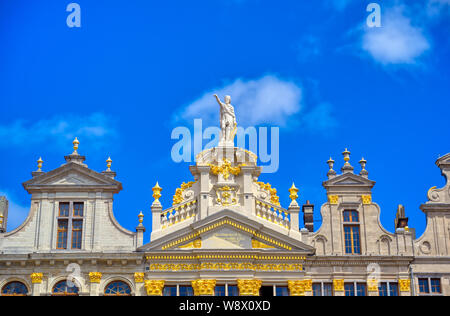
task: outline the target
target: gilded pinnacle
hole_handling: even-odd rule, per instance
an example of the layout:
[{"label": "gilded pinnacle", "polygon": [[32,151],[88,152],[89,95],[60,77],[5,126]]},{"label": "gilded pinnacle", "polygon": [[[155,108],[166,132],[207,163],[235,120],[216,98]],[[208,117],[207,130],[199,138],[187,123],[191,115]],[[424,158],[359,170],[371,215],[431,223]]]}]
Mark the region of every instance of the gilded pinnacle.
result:
[{"label": "gilded pinnacle", "polygon": [[161,198],[161,194],[162,188],[159,186],[158,181],[155,186],[152,188],[153,194],[153,196],[155,200],[159,200],[160,196]]},{"label": "gilded pinnacle", "polygon": [[112,161],[110,157],[106,160],[107,166],[107,171],[111,171],[111,168],[110,170],[112,163]]},{"label": "gilded pinnacle", "polygon": [[299,190],[298,189],[297,187],[296,189],[294,182],[289,190],[290,194],[289,196],[293,202],[295,200],[298,198],[298,194],[297,194]]},{"label": "gilded pinnacle", "polygon": [[78,154],[77,151],[79,147],[79,142],[76,136],[73,142],[73,148],[74,150],[73,154]]},{"label": "gilded pinnacle", "polygon": [[43,170],[41,170],[43,163],[43,161],[41,157],[37,160],[38,168],[37,172],[38,171],[39,172]]}]

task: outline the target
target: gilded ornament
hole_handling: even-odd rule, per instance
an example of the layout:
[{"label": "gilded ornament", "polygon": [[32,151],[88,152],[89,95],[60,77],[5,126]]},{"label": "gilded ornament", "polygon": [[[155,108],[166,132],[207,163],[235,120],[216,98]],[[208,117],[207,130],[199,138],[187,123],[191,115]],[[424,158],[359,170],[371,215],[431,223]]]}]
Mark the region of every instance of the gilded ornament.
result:
[{"label": "gilded ornament", "polygon": [[331,205],[337,205],[339,200],[339,196],[337,195],[328,195],[328,200]]},{"label": "gilded ornament", "polygon": [[242,165],[236,166],[237,167],[232,167],[231,163],[227,159],[223,159],[223,161],[221,165],[217,165],[209,164],[212,173],[216,175],[221,174],[225,180],[228,180],[231,174],[236,176],[240,174],[241,168]]},{"label": "gilded ornament", "polygon": [[30,276],[33,284],[38,284],[42,283],[43,275],[43,273],[32,273]]},{"label": "gilded ornament", "polygon": [[344,291],[344,280],[342,279],[334,279],[333,281],[333,285],[334,291],[338,292],[340,291]]},{"label": "gilded ornament", "polygon": [[302,280],[289,280],[288,282],[288,286],[290,293],[291,296],[304,296],[305,294],[305,282]]},{"label": "gilded ornament", "polygon": [[378,290],[378,280],[376,279],[368,279],[367,282],[367,288],[369,292],[378,292],[379,288]]},{"label": "gilded ornament", "polygon": [[173,197],[173,205],[179,204],[183,202],[184,201],[183,194],[184,191],[192,186],[195,182],[191,182],[193,181],[187,183],[183,182],[181,185],[181,187],[176,189],[175,194]]},{"label": "gilded ornament", "polygon": [[162,188],[159,186],[158,181],[155,186],[152,188],[153,194],[153,198],[156,200],[154,201],[158,201],[161,196],[161,194]]},{"label": "gilded ornament", "polygon": [[90,272],[89,274],[89,278],[91,283],[100,283],[102,277],[102,273],[98,272]]},{"label": "gilded ornament", "polygon": [[401,292],[409,292],[410,290],[410,283],[411,283],[410,279],[399,279],[399,287]]},{"label": "gilded ornament", "polygon": [[213,296],[216,283],[216,280],[203,280],[199,279],[201,280],[195,280],[191,281],[192,286],[194,290],[194,295],[197,296]]},{"label": "gilded ornament", "polygon": [[289,190],[290,195],[289,196],[292,201],[296,200],[298,197],[298,190],[299,192],[298,188],[296,188],[294,183],[293,183],[291,188]]},{"label": "gilded ornament", "polygon": [[148,296],[162,296],[162,294],[165,282],[164,280],[145,280],[145,286],[147,293]]},{"label": "gilded ornament", "polygon": [[372,199],[371,195],[363,195],[361,196],[362,200],[362,203],[365,205],[370,205],[372,203]]},{"label": "gilded ornament", "polygon": [[134,273],[135,282],[138,283],[143,283],[144,281],[145,274],[142,272],[138,272]]},{"label": "gilded ornament", "polygon": [[238,279],[237,282],[239,290],[239,295],[242,296],[259,296],[259,290],[262,284],[262,280],[246,280]]}]

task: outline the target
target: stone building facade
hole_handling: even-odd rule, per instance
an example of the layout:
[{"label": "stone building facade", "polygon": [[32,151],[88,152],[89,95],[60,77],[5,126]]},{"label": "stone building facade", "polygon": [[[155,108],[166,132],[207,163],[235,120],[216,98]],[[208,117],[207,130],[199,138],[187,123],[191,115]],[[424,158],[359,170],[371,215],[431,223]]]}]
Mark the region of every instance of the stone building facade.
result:
[{"label": "stone building facade", "polygon": [[[78,153],[78,140],[74,140],[74,153],[65,157],[65,164],[49,172],[42,171],[42,160],[38,160],[38,169],[23,186],[31,196],[30,212],[24,223],[11,232],[6,230],[8,205],[6,199],[0,198],[0,295],[137,295],[198,295],[325,296],[364,295],[373,296],[450,295],[450,181],[441,190],[434,187],[428,191],[428,201],[421,206],[428,223],[422,237],[415,238],[413,229],[409,229],[403,209],[399,207],[396,222],[397,230],[392,233],[383,228],[380,222],[381,207],[371,197],[375,182],[369,179],[364,158],[360,162],[360,170],[356,173],[350,162],[350,151],[344,150],[344,163],[339,174],[334,169],[334,161],[330,159],[327,179],[323,183],[328,200],[320,208],[323,223],[315,232],[312,220],[314,204],[297,204],[298,190],[293,183],[290,192],[291,204],[286,208],[281,207],[277,190],[269,184],[258,181],[261,170],[254,153],[231,146],[221,146],[206,150],[197,156],[195,165],[189,167],[193,178],[176,189],[171,207],[164,209],[159,200],[162,188],[155,184],[151,209],[151,241],[144,244],[144,214],[139,214],[135,231],[126,230],[114,219],[113,198],[123,188],[111,168],[111,160],[107,159],[107,170],[99,172],[89,169],[83,156]],[[450,153],[435,162],[445,178],[450,179]],[[305,228],[300,227],[302,215]]]}]

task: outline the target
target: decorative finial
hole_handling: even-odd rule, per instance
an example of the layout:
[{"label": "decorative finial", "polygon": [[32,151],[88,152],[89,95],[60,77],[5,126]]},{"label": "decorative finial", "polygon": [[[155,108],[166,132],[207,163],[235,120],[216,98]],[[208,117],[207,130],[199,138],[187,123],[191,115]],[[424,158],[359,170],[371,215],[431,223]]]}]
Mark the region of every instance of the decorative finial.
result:
[{"label": "decorative finial", "polygon": [[110,157],[106,160],[107,166],[107,171],[111,171],[111,169],[112,161]]},{"label": "decorative finial", "polygon": [[142,225],[144,217],[144,213],[143,215],[142,210],[138,216],[139,221],[140,225]]},{"label": "decorative finial", "polygon": [[153,196],[155,200],[156,201],[154,202],[159,201],[160,196],[161,198],[161,194],[162,188],[159,186],[158,181],[155,186],[152,188],[153,194]]},{"label": "decorative finial", "polygon": [[367,178],[368,174],[368,172],[365,168],[367,162],[364,158],[364,156],[359,162],[361,166],[361,170],[360,175]]},{"label": "decorative finial", "polygon": [[342,154],[344,158],[345,163],[341,170],[343,173],[348,172],[353,172],[353,168],[354,169],[349,162],[350,160],[350,151],[346,148],[344,152]]},{"label": "decorative finial", "polygon": [[37,164],[38,168],[37,172],[42,172],[42,169],[43,161],[41,157],[37,160]]},{"label": "decorative finial", "polygon": [[329,179],[336,175],[336,173],[333,169],[334,163],[335,161],[330,157],[328,161],[327,160],[328,167],[329,165],[329,170],[327,174],[327,175]]},{"label": "decorative finial", "polygon": [[289,190],[290,195],[289,196],[292,201],[296,200],[298,197],[298,193],[299,189],[295,187],[295,186],[294,182]]},{"label": "decorative finial", "polygon": [[79,153],[77,151],[79,147],[79,142],[76,136],[73,142],[73,146],[74,152],[71,154],[76,155]]}]

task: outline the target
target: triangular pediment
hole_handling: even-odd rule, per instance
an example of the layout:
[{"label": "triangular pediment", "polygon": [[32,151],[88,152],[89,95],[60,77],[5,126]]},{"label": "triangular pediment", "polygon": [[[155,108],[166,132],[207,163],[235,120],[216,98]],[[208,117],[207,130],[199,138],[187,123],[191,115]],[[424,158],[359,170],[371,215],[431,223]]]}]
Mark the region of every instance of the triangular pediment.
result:
[{"label": "triangular pediment", "polygon": [[340,186],[366,186],[373,187],[375,183],[374,181],[370,180],[359,175],[358,175],[351,173],[344,173],[324,182],[323,184],[325,187]]},{"label": "triangular pediment", "polygon": [[266,251],[289,251],[302,252],[306,254],[310,254],[314,253],[314,248],[305,244],[298,240],[266,227],[255,221],[246,217],[229,210],[223,210],[180,230],[161,237],[139,248],[139,251],[162,251],[166,250],[170,251],[179,250],[179,251],[196,249],[201,250],[247,250],[258,249]]},{"label": "triangular pediment", "polygon": [[78,189],[100,187],[117,192],[121,190],[121,183],[103,174],[99,173],[77,163],[69,163],[51,171],[35,177],[23,184],[26,190],[57,188],[74,188]]}]

